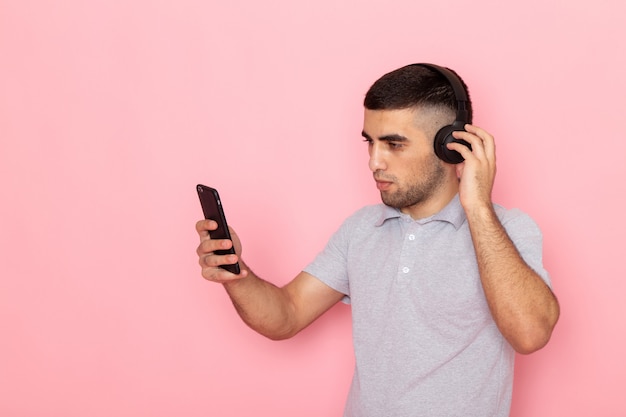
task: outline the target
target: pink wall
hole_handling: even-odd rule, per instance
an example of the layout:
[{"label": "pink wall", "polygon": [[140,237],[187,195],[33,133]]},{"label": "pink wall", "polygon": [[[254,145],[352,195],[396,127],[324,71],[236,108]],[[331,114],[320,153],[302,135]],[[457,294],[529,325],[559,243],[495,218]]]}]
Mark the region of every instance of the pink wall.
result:
[{"label": "pink wall", "polygon": [[534,0],[513,4],[497,1],[287,1],[69,1],[0,0],[0,406],[1,416],[338,416],[342,408],[352,369],[349,308],[340,305],[298,337],[281,343],[267,341],[242,325],[221,288],[201,279],[196,261],[194,223],[202,215],[193,188],[198,181],[219,187],[231,222],[243,238],[245,257],[258,273],[279,284],[291,278],[317,253],[343,218],[363,204],[377,201],[360,136],[362,96],[371,82],[385,72],[410,62],[431,61],[457,69],[472,88],[477,123],[494,133],[498,141],[499,171],[494,198],[508,206],[519,206],[534,216],[544,230],[546,261],[562,304],[562,317],[548,348],[518,361],[512,417],[625,416],[626,279],[623,212],[626,142],[623,131],[626,61],[623,1],[615,0],[554,2]]}]

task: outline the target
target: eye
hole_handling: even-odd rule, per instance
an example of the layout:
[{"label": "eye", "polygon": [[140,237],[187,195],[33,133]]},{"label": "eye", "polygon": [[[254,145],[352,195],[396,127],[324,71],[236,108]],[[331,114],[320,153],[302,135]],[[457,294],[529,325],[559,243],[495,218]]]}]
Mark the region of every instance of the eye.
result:
[{"label": "eye", "polygon": [[403,147],[403,144],[398,142],[388,142],[388,144],[389,148],[394,149],[399,149]]},{"label": "eye", "polygon": [[364,138],[363,141],[364,142],[368,144],[369,145],[373,144],[373,140],[369,138]]}]

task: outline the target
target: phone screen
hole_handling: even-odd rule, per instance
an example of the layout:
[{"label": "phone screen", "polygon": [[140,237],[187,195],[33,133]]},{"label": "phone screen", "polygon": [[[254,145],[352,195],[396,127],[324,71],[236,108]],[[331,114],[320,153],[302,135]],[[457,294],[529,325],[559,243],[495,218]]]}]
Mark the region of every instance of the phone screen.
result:
[{"label": "phone screen", "polygon": [[[227,239],[232,240],[229,231],[224,212],[219,195],[218,191],[214,188],[209,187],[198,183],[197,187],[197,191],[204,215],[205,219],[210,219],[216,221],[218,225],[217,229],[209,232],[211,239]],[[239,263],[222,265],[220,267],[235,274],[239,274],[240,270]],[[236,254],[233,246],[231,249],[215,251],[215,254],[221,255],[232,254]]]}]

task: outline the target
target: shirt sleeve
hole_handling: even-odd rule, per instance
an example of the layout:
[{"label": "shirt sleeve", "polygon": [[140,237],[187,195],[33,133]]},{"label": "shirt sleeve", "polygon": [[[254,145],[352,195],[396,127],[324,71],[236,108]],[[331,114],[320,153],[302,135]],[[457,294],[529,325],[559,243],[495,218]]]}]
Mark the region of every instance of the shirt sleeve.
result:
[{"label": "shirt sleeve", "polygon": [[346,295],[343,300],[345,303],[349,303],[349,296],[350,292],[348,275],[347,270],[347,255],[349,240],[349,227],[348,222],[345,222],[331,237],[325,247],[304,270],[335,290],[340,292]]},{"label": "shirt sleeve", "polygon": [[546,283],[552,289],[551,280],[548,271],[544,268],[543,261],[543,236],[541,230],[533,219],[529,215],[519,210],[515,209],[510,211],[510,215],[502,223],[510,238],[516,247],[521,256],[531,269],[533,269]]}]

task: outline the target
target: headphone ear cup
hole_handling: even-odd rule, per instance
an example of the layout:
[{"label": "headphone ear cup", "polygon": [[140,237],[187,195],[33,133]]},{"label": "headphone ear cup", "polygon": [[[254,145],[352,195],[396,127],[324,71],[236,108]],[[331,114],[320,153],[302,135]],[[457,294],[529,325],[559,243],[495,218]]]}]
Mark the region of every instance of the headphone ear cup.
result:
[{"label": "headphone ear cup", "polygon": [[471,145],[466,141],[454,138],[452,134],[455,131],[463,130],[454,127],[451,125],[447,125],[440,129],[435,136],[434,145],[435,154],[443,161],[450,164],[457,164],[463,162],[464,159],[459,152],[447,148],[448,144],[453,142],[460,143],[471,149]]}]

